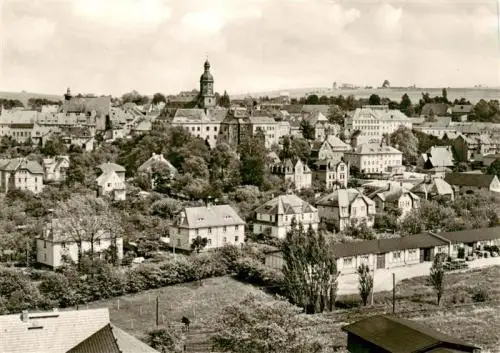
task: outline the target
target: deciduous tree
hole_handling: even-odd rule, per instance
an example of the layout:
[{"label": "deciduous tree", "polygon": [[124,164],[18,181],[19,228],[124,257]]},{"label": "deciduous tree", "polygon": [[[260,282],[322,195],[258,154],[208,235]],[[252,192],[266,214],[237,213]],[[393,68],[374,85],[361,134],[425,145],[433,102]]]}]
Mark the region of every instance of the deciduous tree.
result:
[{"label": "deciduous tree", "polygon": [[418,146],[419,142],[415,135],[413,134],[411,130],[405,127],[401,126],[397,130],[392,133],[389,138],[391,146],[395,147],[403,153],[403,162],[408,165],[412,165],[416,164],[418,156]]},{"label": "deciduous tree", "polygon": [[215,349],[222,352],[241,353],[262,353],[281,352],[294,353],[313,352],[318,353],[323,352],[324,345],[315,336],[311,335],[308,327],[315,318],[301,314],[302,310],[283,300],[263,300],[255,296],[251,296],[246,298],[240,303],[229,306],[223,309],[222,313],[213,320],[213,326],[216,333],[212,339]]},{"label": "deciduous tree", "polygon": [[295,304],[306,309],[310,313],[316,313],[333,310],[336,296],[338,274],[336,264],[336,260],[331,250],[331,247],[321,232],[317,232],[310,228],[306,231],[301,223],[297,224],[294,219],[291,226],[291,230],[287,233],[283,248],[283,256],[284,262],[283,271],[285,279],[285,284],[286,292],[290,300]]},{"label": "deciduous tree", "polygon": [[442,256],[438,256],[441,254],[437,254],[434,258],[432,266],[430,270],[429,278],[429,282],[435,292],[437,296],[437,305],[439,305],[443,294],[445,289],[444,275],[443,260]]}]

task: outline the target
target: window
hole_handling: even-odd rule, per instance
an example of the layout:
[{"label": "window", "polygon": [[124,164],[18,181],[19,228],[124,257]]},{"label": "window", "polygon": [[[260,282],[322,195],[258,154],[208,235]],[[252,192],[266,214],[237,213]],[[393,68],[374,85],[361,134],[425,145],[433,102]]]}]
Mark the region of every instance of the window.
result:
[{"label": "window", "polygon": [[217,131],[217,127],[215,125],[214,129],[215,133]]},{"label": "window", "polygon": [[48,254],[44,253],[44,261],[47,261],[47,255]]},{"label": "window", "polygon": [[96,241],[96,245],[98,245],[99,246],[101,242],[100,239],[97,239]]},{"label": "window", "polygon": [[343,263],[344,267],[352,267],[353,265],[353,258],[351,257],[345,257],[347,258],[343,258]]},{"label": "window", "polygon": [[206,131],[210,131],[210,127],[208,125],[206,128]]},{"label": "window", "polygon": [[61,245],[62,248],[66,248],[66,243],[64,242],[62,242]]},{"label": "window", "polygon": [[227,228],[225,225],[223,228],[223,232],[226,232]]},{"label": "window", "polygon": [[400,261],[401,259],[401,251],[394,251],[393,254],[393,260],[396,261]]},{"label": "window", "polygon": [[[239,229],[239,225],[235,225],[235,230],[238,231]],[[272,216],[271,215],[271,217],[272,217]],[[271,220],[272,220],[272,219],[271,218]]]},{"label": "window", "polygon": [[196,235],[199,235],[199,229],[196,229]]},{"label": "window", "polygon": [[238,242],[239,238],[239,236],[235,236],[235,242]]},{"label": "window", "polygon": [[223,243],[226,243],[227,242],[227,238],[225,236],[223,239]]},{"label": "window", "polygon": [[46,241],[44,241],[44,248],[46,248]]},{"label": "window", "polygon": [[198,125],[197,130],[198,131],[200,131],[200,127]]},{"label": "window", "polygon": [[207,240],[207,244],[210,245],[212,244],[212,239],[208,238]]}]

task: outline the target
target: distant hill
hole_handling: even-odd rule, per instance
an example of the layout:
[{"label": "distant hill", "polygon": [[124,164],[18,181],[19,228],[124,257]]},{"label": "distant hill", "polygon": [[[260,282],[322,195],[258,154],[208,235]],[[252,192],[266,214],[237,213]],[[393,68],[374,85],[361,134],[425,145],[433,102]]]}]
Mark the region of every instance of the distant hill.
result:
[{"label": "distant hill", "polygon": [[55,101],[61,101],[64,99],[62,95],[61,96],[50,94],[45,94],[25,92],[21,92],[0,92],[0,99],[5,99],[18,100],[23,103],[24,106],[27,107],[27,103],[30,98],[44,98],[48,100]]}]

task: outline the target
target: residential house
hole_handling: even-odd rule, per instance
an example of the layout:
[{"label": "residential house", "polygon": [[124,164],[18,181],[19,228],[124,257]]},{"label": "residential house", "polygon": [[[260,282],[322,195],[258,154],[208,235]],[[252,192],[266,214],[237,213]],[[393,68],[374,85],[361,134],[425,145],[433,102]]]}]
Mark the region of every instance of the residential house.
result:
[{"label": "residential house", "polygon": [[291,135],[291,127],[289,121],[277,121],[276,124],[276,140],[279,141],[285,136],[287,136]]},{"label": "residential house", "polygon": [[[81,117],[81,122],[85,121],[86,124],[91,124],[98,130],[104,131],[106,119],[111,117],[111,96],[91,97],[72,97],[69,88],[68,90],[60,111],[68,115],[72,114],[76,114]],[[94,121],[88,121],[90,117]]]},{"label": "residential house", "polygon": [[455,151],[457,157],[457,161],[462,162],[468,162],[473,161],[479,157],[483,156],[497,153],[497,148],[496,144],[487,134],[482,134],[478,136],[471,136],[467,137],[463,135],[459,135],[453,142],[453,147]]},{"label": "residential house", "polygon": [[428,149],[426,153],[422,154],[420,159],[418,160],[417,165],[422,169],[426,170],[438,167],[443,167],[452,168],[454,165],[454,159],[452,150],[452,146],[433,146]]},{"label": "residential house", "polygon": [[325,189],[329,189],[337,187],[346,188],[348,182],[350,165],[342,160],[338,161],[334,159],[326,160],[320,160],[314,163],[313,174],[313,180],[319,182]]},{"label": "residential house", "polygon": [[0,191],[6,193],[10,190],[14,189],[31,191],[36,194],[41,192],[43,188],[43,181],[44,173],[42,168],[38,162],[29,160],[25,158],[16,158],[14,159],[6,159],[0,160]]},{"label": "residential house", "polygon": [[376,211],[374,202],[357,190],[352,188],[347,189],[337,189],[317,201],[316,205],[320,219],[324,220],[333,221],[336,223],[338,229],[342,231],[353,223],[360,223],[365,222],[369,227],[373,226],[374,218]]},{"label": "residential house", "polygon": [[0,352],[5,353],[115,353],[160,353],[111,323],[108,308],[92,309],[83,309],[79,310],[57,310],[31,313],[27,311],[20,313],[0,316],[0,327],[2,327],[2,338],[0,342]]},{"label": "residential house", "polygon": [[102,173],[96,180],[98,188],[98,196],[110,196],[113,200],[117,201],[126,199],[125,169],[121,166],[117,164],[108,162],[100,165],[98,168]]},{"label": "residential house", "polygon": [[308,188],[312,187],[312,174],[310,168],[298,158],[294,163],[291,159],[286,159],[280,163],[276,164],[271,167],[271,173],[278,176],[285,182],[291,183],[293,188],[297,190]]},{"label": "residential house", "polygon": [[75,146],[82,149],[83,151],[88,152],[93,151],[95,142],[95,130],[91,128],[78,126],[72,127],[66,127],[61,129],[61,135],[64,142],[68,148]]},{"label": "residential house", "polygon": [[360,172],[368,174],[371,173],[391,173],[392,170],[396,170],[402,168],[402,152],[393,147],[382,144],[370,143],[368,144],[362,144],[358,146],[352,151],[348,151],[344,152],[344,159],[353,167],[358,168]]},{"label": "residential house", "polygon": [[153,153],[151,157],[146,161],[138,168],[138,172],[141,173],[147,174],[151,180],[152,188],[154,188],[155,184],[155,173],[160,173],[164,177],[168,179],[174,179],[178,175],[178,171],[168,160],[164,158],[163,154],[157,154]]},{"label": "residential house", "polygon": [[349,116],[345,120],[345,130],[348,135],[352,134],[356,131],[360,131],[359,140],[363,143],[375,141],[381,141],[384,135],[393,133],[395,131],[401,126],[412,129],[412,120],[398,110],[389,109],[388,106],[370,106],[368,107],[358,108]]},{"label": "residential house", "polygon": [[413,187],[410,191],[422,199],[429,200],[439,199],[453,201],[454,199],[454,194],[452,186],[444,180],[440,178],[427,178],[427,179],[418,184]]},{"label": "residential house", "polygon": [[209,205],[198,207],[188,207],[184,208],[175,220],[170,232],[170,243],[172,247],[188,251],[192,250],[191,245],[195,239],[199,236],[207,239],[207,250],[219,248],[228,245],[242,245],[244,242],[245,230],[245,223],[233,208],[229,205]]},{"label": "residential house", "polygon": [[[475,250],[481,249],[485,245],[500,245],[500,227],[439,233],[426,232],[418,234],[395,238],[377,239],[333,244],[332,251],[337,261],[337,269],[341,275],[356,273],[359,265],[365,264],[371,269],[387,269],[412,265],[426,262],[430,264],[438,253],[442,253],[456,259],[459,249],[463,248],[466,256]],[[283,259],[281,251],[277,250],[266,254],[265,262],[267,266],[278,269],[283,269]]]},{"label": "residential house", "polygon": [[[64,264],[65,257],[77,263],[79,260],[78,253],[79,247],[77,242],[64,231],[64,220],[54,219],[46,223],[43,228],[42,235],[36,239],[36,243],[37,263],[56,269]],[[89,252],[92,248],[96,257],[105,255],[101,254],[109,249],[116,251],[116,260],[121,260],[123,257],[123,240],[121,236],[112,234],[110,230],[104,229],[95,234],[93,244],[88,240],[81,240],[81,247],[82,253]]]},{"label": "residential house", "polygon": [[372,193],[368,197],[375,202],[375,208],[377,212],[386,212],[397,208],[401,213],[400,219],[407,215],[411,211],[420,207],[420,198],[402,185],[390,181],[387,186]]},{"label": "residential house", "polygon": [[467,173],[450,173],[445,176],[444,180],[452,186],[454,190],[455,194],[471,194],[482,191],[500,192],[500,181],[496,175],[479,174]]},{"label": "residential house", "polygon": [[31,135],[31,144],[38,146],[44,146],[52,137],[61,132],[60,128],[56,126],[52,126],[40,125],[37,123],[35,123],[32,130]]},{"label": "residential house", "polygon": [[27,140],[31,141],[31,134],[36,121],[38,112],[33,110],[17,109],[8,110],[0,109],[0,136],[8,136],[17,142],[22,143],[26,142]]},{"label": "residential house", "polygon": [[319,111],[315,111],[311,113],[306,115],[302,119],[310,123],[314,130],[314,139],[316,140],[323,141],[330,132],[330,125],[329,121],[326,116]]},{"label": "residential house", "polygon": [[448,109],[448,113],[451,114],[452,117],[459,118],[463,117],[467,118],[471,113],[473,108],[473,105],[469,104],[456,104],[454,105]]},{"label": "residential house", "polygon": [[287,232],[291,231],[292,222],[302,223],[307,230],[310,227],[317,231],[319,221],[317,209],[294,194],[287,194],[278,196],[258,207],[255,211],[256,217],[253,226],[253,234],[263,234],[267,232],[271,235],[281,239],[285,239]]},{"label": "residential house", "polygon": [[57,156],[48,158],[44,158],[42,163],[44,175],[44,180],[47,182],[61,182],[65,180],[67,175],[67,171],[70,165],[70,160],[69,156],[59,155],[61,156]]},{"label": "residential house", "polygon": [[352,148],[347,144],[345,143],[336,136],[334,135],[328,135],[322,142],[318,141],[314,142],[311,151],[311,158],[319,160],[329,160],[340,161],[344,157],[344,153]]},{"label": "residential house", "polygon": [[475,346],[411,320],[400,318],[388,314],[372,316],[342,327],[342,330],[347,333],[347,351],[353,353],[376,353],[380,352],[389,353],[435,353],[439,352],[470,353],[476,353],[481,352],[479,348]]},{"label": "residential house", "polygon": [[227,115],[228,110],[221,108],[212,108],[202,109],[194,108],[192,109],[178,109],[172,121],[172,126],[179,126],[185,129],[192,135],[207,141],[211,148],[215,148],[220,132],[221,123]]},{"label": "residential house", "polygon": [[427,103],[422,107],[421,114],[419,115],[428,117],[437,116],[444,116],[448,113],[449,105],[445,103]]}]

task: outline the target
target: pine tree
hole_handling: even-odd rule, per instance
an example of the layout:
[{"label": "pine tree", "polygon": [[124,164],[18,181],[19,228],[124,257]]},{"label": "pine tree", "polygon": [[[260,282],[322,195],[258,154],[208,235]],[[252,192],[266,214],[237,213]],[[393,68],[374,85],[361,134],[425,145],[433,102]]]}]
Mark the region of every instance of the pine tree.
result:
[{"label": "pine tree", "polygon": [[442,257],[437,254],[434,259],[433,264],[430,270],[429,281],[437,295],[437,305],[439,305],[442,296],[444,292],[444,273],[443,262]]},{"label": "pine tree", "polygon": [[361,264],[358,268],[357,273],[358,271],[359,279],[359,283],[358,290],[359,288],[359,293],[363,302],[363,305],[366,306],[368,297],[373,289],[373,278],[370,272],[369,266],[365,264]]}]

